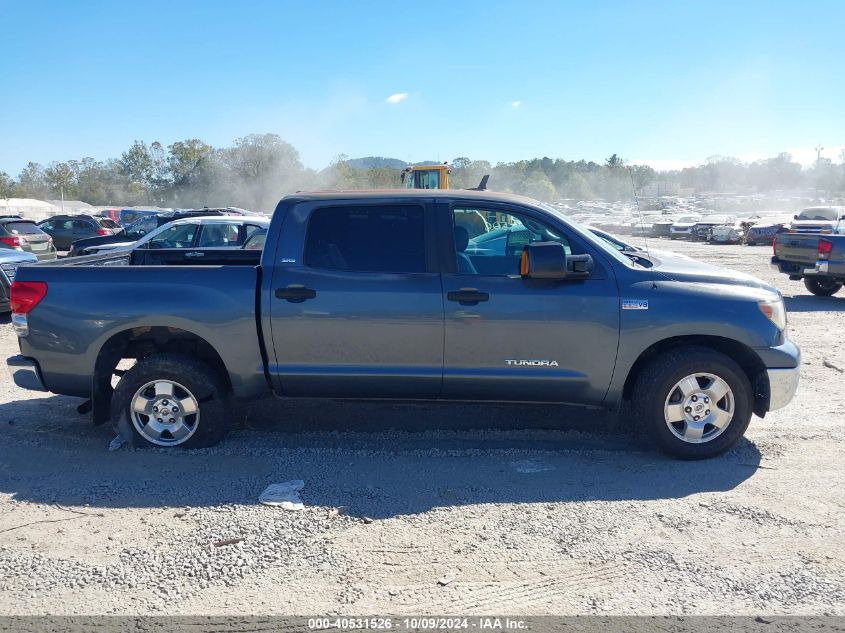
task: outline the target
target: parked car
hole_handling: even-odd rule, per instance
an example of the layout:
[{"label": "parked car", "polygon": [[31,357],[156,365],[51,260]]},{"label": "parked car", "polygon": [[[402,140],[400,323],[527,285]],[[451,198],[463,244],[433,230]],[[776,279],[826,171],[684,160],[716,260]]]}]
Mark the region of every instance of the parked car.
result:
[{"label": "parked car", "polygon": [[57,258],[57,252],[52,239],[49,235],[40,229],[34,221],[25,219],[18,216],[2,216],[0,220],[0,252],[7,250],[31,253],[36,256],[39,261],[49,261]]},{"label": "parked car", "polygon": [[765,216],[754,222],[748,229],[746,235],[746,244],[752,246],[760,244],[771,245],[776,235],[781,232],[785,231],[791,221],[788,216],[783,215],[781,216]]},{"label": "parked car", "polygon": [[647,237],[655,235],[654,226],[654,222],[659,220],[660,216],[651,215],[649,216],[645,216],[634,224],[631,231],[631,236],[643,236]]},{"label": "parked car", "polygon": [[805,286],[812,294],[822,296],[829,296],[839,290],[832,276],[821,274],[818,266],[821,240],[833,237],[845,236],[845,216],[824,234],[797,232],[782,232],[776,235],[773,245],[774,254],[771,260],[772,266],[779,272],[788,276],[790,280],[797,281],[802,280]]},{"label": "parked car", "polygon": [[52,237],[54,245],[58,250],[65,251],[69,250],[72,242],[82,238],[98,236],[109,236],[121,234],[124,229],[111,219],[99,216],[83,215],[57,215],[37,223],[38,227]]},{"label": "parked car", "polygon": [[733,224],[724,224],[713,226],[710,230],[708,240],[710,243],[729,244],[742,244],[744,237],[744,230],[741,223],[736,222]]},{"label": "parked car", "polygon": [[709,241],[713,228],[717,226],[727,225],[732,226],[736,224],[737,220],[736,216],[724,215],[711,215],[707,216],[702,216],[693,226],[691,230],[691,235],[690,239],[694,241]]},{"label": "parked car", "polygon": [[14,281],[18,267],[23,264],[33,264],[39,261],[37,257],[32,253],[8,249],[0,249],[0,312],[10,312],[9,296],[10,286]]},{"label": "parked car", "polygon": [[[68,252],[69,257],[94,254],[111,250],[132,248],[134,244],[166,224],[176,220],[214,216],[218,217],[230,215],[229,208],[223,209],[206,209],[199,210],[184,210],[143,215],[135,223],[128,226],[122,235],[88,238],[75,241]],[[235,217],[240,217],[244,214],[238,213]],[[263,216],[250,216],[254,217],[265,217]]]},{"label": "parked car", "polygon": [[[133,446],[190,448],[215,444],[231,425],[230,400],[251,400],[274,392],[283,397],[540,402],[559,402],[618,410],[623,401],[631,401],[631,424],[639,423],[661,449],[681,458],[707,458],[730,449],[743,435],[752,417],[786,406],[796,392],[801,353],[787,338],[784,302],[775,288],[750,276],[685,259],[645,268],[551,206],[508,194],[454,190],[299,193],[282,199],[274,213],[263,250],[197,248],[193,265],[149,266],[145,264],[184,250],[135,248],[127,266],[47,265],[20,268],[12,292],[14,326],[21,352],[6,361],[17,386],[89,399],[95,423],[110,421]],[[525,227],[528,234],[506,239],[503,254],[468,253],[469,236],[459,217],[480,211],[497,211]],[[138,361],[116,374],[117,365],[125,358]]]},{"label": "parked car", "polygon": [[792,233],[807,233],[820,234],[831,233],[834,227],[837,223],[845,214],[845,207],[837,206],[818,206],[803,209],[800,214],[794,216],[794,220],[790,224],[789,231]]},{"label": "parked car", "polygon": [[671,229],[677,220],[674,218],[661,216],[652,223],[652,234],[657,237],[669,237],[670,235]]},{"label": "parked car", "polygon": [[669,237],[673,240],[680,239],[692,239],[692,229],[699,220],[701,216],[683,216],[671,225]]}]

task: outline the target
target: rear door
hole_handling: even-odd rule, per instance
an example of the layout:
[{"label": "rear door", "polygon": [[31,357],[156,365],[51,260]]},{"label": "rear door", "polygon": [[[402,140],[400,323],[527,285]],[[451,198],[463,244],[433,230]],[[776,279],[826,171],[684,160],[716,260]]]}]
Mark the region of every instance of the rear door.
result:
[{"label": "rear door", "polygon": [[443,296],[434,246],[434,227],[431,203],[427,200],[388,200],[301,202],[288,212],[281,230],[281,239],[272,273],[270,318],[274,350],[268,365],[280,391],[286,395],[297,396],[430,399],[440,395],[443,364]]},{"label": "rear door", "polygon": [[[614,368],[619,337],[619,299],[615,277],[606,260],[582,238],[567,232],[564,225],[535,210],[516,206],[443,201],[438,206],[438,219],[442,238],[445,321],[445,341],[443,398],[564,402],[597,405],[604,399]],[[525,244],[541,241],[559,241],[569,253],[588,253],[594,256],[595,269],[590,279],[579,281],[554,281],[522,279],[519,274],[520,255]]]}]

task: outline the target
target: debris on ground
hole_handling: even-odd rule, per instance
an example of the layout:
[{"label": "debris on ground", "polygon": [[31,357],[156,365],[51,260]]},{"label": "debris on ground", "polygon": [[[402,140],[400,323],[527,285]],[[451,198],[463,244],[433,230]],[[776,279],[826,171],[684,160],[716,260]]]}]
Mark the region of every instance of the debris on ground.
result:
[{"label": "debris on ground", "polygon": [[445,575],[438,580],[437,583],[440,586],[447,586],[455,580],[456,576],[450,573]]},{"label": "debris on ground", "polygon": [[304,505],[299,495],[299,491],[304,488],[304,481],[300,480],[292,480],[282,483],[269,485],[259,496],[259,502],[265,505],[280,507],[287,510],[300,510],[304,509]]},{"label": "debris on ground", "polygon": [[823,359],[823,365],[828,368],[836,371],[840,373],[845,373],[845,370],[835,365],[826,359]]},{"label": "debris on ground", "polygon": [[108,446],[108,450],[112,452],[119,450],[125,443],[125,440],[119,432],[111,441]]}]

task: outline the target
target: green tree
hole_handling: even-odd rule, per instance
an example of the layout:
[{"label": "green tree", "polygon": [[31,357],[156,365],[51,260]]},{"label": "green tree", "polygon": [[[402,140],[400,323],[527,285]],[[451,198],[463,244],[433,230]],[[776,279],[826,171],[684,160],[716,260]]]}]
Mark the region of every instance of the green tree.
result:
[{"label": "green tree", "polygon": [[625,161],[621,158],[615,153],[610,156],[610,157],[606,159],[605,163],[607,167],[614,169],[624,166]]},{"label": "green tree", "polygon": [[0,172],[0,198],[6,199],[7,198],[16,197],[16,182],[5,172]]},{"label": "green tree", "polygon": [[247,205],[254,209],[263,209],[275,204],[283,195],[295,191],[303,169],[297,150],[275,134],[252,134],[236,140],[233,147],[220,151],[222,161],[231,172],[237,189],[245,200]]},{"label": "green tree", "polygon": [[19,197],[41,199],[48,199],[50,188],[46,180],[43,167],[39,163],[29,162],[21,172],[18,178],[18,183],[17,192]]},{"label": "green tree", "polygon": [[49,188],[49,194],[52,199],[58,199],[63,197],[64,199],[75,200],[79,198],[78,175],[78,165],[76,161],[69,161],[67,162],[52,162],[44,171],[44,176]]}]

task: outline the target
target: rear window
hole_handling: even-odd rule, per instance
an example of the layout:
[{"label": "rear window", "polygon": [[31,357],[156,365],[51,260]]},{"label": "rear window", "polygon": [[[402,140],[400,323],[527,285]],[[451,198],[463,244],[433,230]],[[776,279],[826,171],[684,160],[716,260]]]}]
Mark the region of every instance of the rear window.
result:
[{"label": "rear window", "polygon": [[798,217],[799,220],[833,221],[836,221],[839,217],[839,212],[837,209],[820,207],[818,208],[808,208],[803,210]]},{"label": "rear window", "polygon": [[99,218],[98,221],[100,225],[105,228],[117,229],[121,226],[116,222],[110,219],[106,218]]},{"label": "rear window", "polygon": [[394,206],[325,208],[314,211],[310,220],[306,239],[305,256],[306,267],[366,272],[421,273],[426,272],[424,226],[424,215],[422,207],[408,205]]},{"label": "rear window", "polygon": [[34,222],[20,221],[22,222],[11,222],[4,225],[5,228],[8,233],[14,235],[37,234],[44,233]]}]

